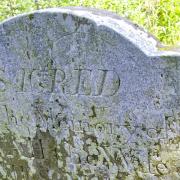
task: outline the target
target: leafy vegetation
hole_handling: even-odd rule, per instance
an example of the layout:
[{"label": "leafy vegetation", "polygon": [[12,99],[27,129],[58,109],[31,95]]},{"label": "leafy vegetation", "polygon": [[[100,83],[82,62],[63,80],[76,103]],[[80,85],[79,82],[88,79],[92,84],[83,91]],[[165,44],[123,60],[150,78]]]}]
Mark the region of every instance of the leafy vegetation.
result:
[{"label": "leafy vegetation", "polygon": [[170,45],[178,43],[180,40],[180,0],[121,0],[2,0],[0,4],[0,21],[12,16],[26,12],[29,12],[37,9],[41,9],[53,7],[72,6],[77,6],[94,7],[100,9],[104,9],[112,11],[122,16],[127,18],[140,25],[156,36],[157,38],[165,44],[169,44]]}]

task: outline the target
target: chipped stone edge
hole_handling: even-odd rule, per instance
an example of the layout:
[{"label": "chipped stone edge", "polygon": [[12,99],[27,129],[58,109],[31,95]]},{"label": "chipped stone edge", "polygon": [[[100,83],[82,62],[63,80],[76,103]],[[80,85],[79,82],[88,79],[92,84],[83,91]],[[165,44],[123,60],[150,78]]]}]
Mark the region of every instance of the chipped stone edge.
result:
[{"label": "chipped stone edge", "polygon": [[129,41],[135,45],[137,47],[145,54],[150,57],[158,57],[156,56],[163,57],[173,56],[176,57],[180,57],[180,50],[173,50],[173,48],[169,47],[167,51],[162,49],[167,49],[164,45],[159,42],[155,37],[146,31],[142,28],[126,19],[121,17],[114,13],[105,10],[101,10],[93,8],[77,7],[62,7],[60,8],[51,8],[40,10],[35,11],[28,13],[26,13],[12,17],[0,23],[0,27],[4,25],[2,24],[9,23],[12,21],[15,21],[22,17],[27,16],[31,14],[50,13],[55,13],[70,14],[75,16],[80,17],[86,18],[94,22],[98,26],[104,26],[115,31],[117,33],[124,37]]}]

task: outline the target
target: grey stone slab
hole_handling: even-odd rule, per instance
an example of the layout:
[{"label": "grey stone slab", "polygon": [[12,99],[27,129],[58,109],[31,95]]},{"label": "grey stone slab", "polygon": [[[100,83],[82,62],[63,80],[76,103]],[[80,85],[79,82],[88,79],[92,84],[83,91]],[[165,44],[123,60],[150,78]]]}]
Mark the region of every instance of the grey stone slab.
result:
[{"label": "grey stone slab", "polygon": [[0,24],[0,179],[109,179],[179,179],[180,146],[180,52],[176,50],[161,50],[166,48],[162,45],[151,35],[136,25],[110,12],[78,7],[41,10],[31,13],[18,16],[5,21]]}]

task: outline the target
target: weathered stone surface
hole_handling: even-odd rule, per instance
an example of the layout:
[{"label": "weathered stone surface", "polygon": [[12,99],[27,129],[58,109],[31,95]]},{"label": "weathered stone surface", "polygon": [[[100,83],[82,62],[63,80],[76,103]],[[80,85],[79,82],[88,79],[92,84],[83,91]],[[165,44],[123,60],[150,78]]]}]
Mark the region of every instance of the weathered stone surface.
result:
[{"label": "weathered stone surface", "polygon": [[90,9],[74,8],[65,8],[63,9],[50,9],[16,17],[4,22],[0,26],[0,179],[113,179],[180,179],[180,56],[179,52],[159,50],[163,47],[151,36],[131,23],[113,14],[107,12]]}]

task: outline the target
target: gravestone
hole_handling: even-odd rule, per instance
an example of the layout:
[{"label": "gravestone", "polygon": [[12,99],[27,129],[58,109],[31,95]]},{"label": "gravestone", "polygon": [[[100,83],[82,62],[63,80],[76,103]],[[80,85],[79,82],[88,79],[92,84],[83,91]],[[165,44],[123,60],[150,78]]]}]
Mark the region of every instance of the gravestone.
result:
[{"label": "gravestone", "polygon": [[180,173],[180,52],[168,49],[161,45],[157,40],[142,29],[122,18],[109,12],[83,8],[61,8],[55,9],[42,10],[32,13],[18,16],[1,23],[0,28],[0,179],[83,179],[154,179],[180,179]]}]

